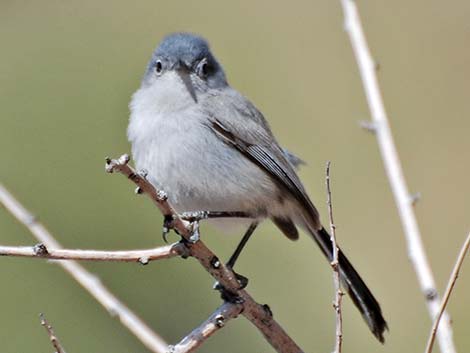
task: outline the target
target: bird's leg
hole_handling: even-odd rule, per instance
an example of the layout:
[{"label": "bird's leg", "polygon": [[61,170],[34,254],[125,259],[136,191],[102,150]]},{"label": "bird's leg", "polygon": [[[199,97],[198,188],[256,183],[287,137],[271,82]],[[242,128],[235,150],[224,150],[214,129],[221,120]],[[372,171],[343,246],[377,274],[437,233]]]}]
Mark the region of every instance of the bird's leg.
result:
[{"label": "bird's leg", "polygon": [[232,269],[232,271],[238,258],[248,241],[258,225],[258,221],[253,221],[245,233],[241,240],[237,246],[237,247],[229,259],[226,265]]},{"label": "bird's leg", "polygon": [[[164,218],[162,232],[162,236],[165,243],[168,243],[167,239],[167,235],[168,235],[171,229],[173,229],[178,235],[178,232],[174,227],[173,223],[174,217],[173,215],[165,215]],[[190,220],[192,228],[192,234],[189,239],[190,240],[185,240],[182,236],[181,242],[189,241],[191,243],[195,243],[200,239],[199,226],[199,218],[195,218]]]},{"label": "bird's leg", "polygon": [[248,278],[235,272],[234,269],[235,264],[239,256],[257,227],[259,222],[253,221],[247,230],[231,256],[228,261],[226,265],[233,271],[237,278],[237,279],[241,286],[241,288],[245,288],[248,284]]},{"label": "bird's leg", "polygon": [[[194,223],[197,223],[202,220],[208,219],[223,218],[252,218],[253,216],[248,213],[240,211],[192,211],[190,212],[184,212],[180,215],[181,219]],[[165,215],[164,218],[162,233],[163,240],[168,244],[167,237],[171,229],[173,229],[173,225],[172,223],[174,218],[173,215]],[[199,224],[195,224],[196,228],[194,240],[195,241],[199,240],[198,225]]]},{"label": "bird's leg", "polygon": [[[231,256],[226,264],[226,266],[230,268],[236,276],[237,280],[240,284],[240,290],[246,287],[248,283],[248,278],[235,272],[233,268],[238,258],[251,236],[254,232],[258,225],[258,221],[253,221],[245,233],[234,252]],[[218,290],[221,294],[222,299],[234,303],[239,303],[240,297],[235,294],[231,292],[226,290],[220,283],[216,282],[214,286],[214,289]]]},{"label": "bird's leg", "polygon": [[[206,219],[225,218],[252,218],[253,216],[245,212],[237,211],[194,211],[190,212],[185,212],[180,215],[181,219],[194,223],[194,233],[190,240],[196,242],[199,238],[199,221]],[[240,290],[246,287],[248,283],[248,278],[235,272],[233,269],[238,258],[258,225],[258,221],[253,221],[247,230],[226,264],[232,271],[240,284]],[[229,302],[238,303],[240,299],[237,295],[225,289],[220,283],[216,282],[214,285],[214,289],[218,290],[221,294],[222,299]],[[167,242],[166,236],[172,228],[173,216],[169,215],[164,217],[163,234],[163,239]]]}]

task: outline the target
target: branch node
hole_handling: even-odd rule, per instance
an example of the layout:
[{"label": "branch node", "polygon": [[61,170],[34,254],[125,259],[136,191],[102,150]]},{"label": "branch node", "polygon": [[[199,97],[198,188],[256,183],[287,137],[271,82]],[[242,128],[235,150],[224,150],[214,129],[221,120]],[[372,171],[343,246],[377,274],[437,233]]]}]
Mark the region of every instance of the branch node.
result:
[{"label": "branch node", "polygon": [[429,288],[424,291],[424,294],[427,301],[430,301],[435,300],[438,295],[438,294],[435,288]]},{"label": "branch node", "polygon": [[415,193],[410,195],[410,203],[414,206],[421,200],[422,196],[423,195],[419,192],[417,192]]},{"label": "branch node", "polygon": [[218,328],[222,328],[225,324],[225,317],[221,314],[220,314],[215,317],[215,324]]},{"label": "branch node", "polygon": [[28,226],[33,226],[36,222],[37,224],[38,218],[38,217],[34,215],[29,215],[25,221],[25,224]]},{"label": "branch node", "polygon": [[158,190],[156,194],[156,195],[158,199],[158,201],[163,202],[167,201],[168,197],[167,193],[166,192],[162,190]]},{"label": "branch node", "polygon": [[215,269],[219,269],[221,265],[220,261],[219,260],[216,256],[215,256],[211,258],[210,262],[211,266]]},{"label": "branch node", "polygon": [[148,174],[148,170],[144,169],[141,169],[138,173],[143,179],[147,179]]},{"label": "branch node", "polygon": [[363,120],[359,121],[359,123],[360,127],[368,132],[373,133],[375,134],[377,131],[377,123],[369,121]]},{"label": "branch node", "polygon": [[122,154],[124,155],[120,156],[118,160],[119,164],[124,165],[128,164],[128,163],[130,160],[130,156],[127,154]]},{"label": "branch node", "polygon": [[149,258],[147,257],[142,257],[138,259],[138,261],[141,265],[145,265],[144,266],[149,264]]},{"label": "branch node", "polygon": [[271,309],[268,304],[263,304],[262,306],[266,314],[271,318],[273,317],[273,313]]},{"label": "branch node", "polygon": [[47,256],[49,253],[47,247],[42,243],[38,243],[40,244],[36,244],[33,248],[33,251],[36,256],[41,256],[39,257]]},{"label": "branch node", "polygon": [[381,67],[381,65],[379,61],[378,60],[374,60],[374,68],[376,72],[380,71]]}]

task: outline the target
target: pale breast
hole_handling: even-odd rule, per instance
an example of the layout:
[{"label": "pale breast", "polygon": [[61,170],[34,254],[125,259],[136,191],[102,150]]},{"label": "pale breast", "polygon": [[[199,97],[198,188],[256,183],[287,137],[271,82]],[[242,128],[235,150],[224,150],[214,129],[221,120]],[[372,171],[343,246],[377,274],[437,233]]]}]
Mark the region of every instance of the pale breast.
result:
[{"label": "pale breast", "polygon": [[150,181],[167,192],[178,211],[207,210],[227,211],[256,210],[263,212],[264,205],[270,205],[276,196],[276,187],[268,176],[264,172],[234,149],[223,142],[209,129],[202,122],[198,110],[189,110],[182,112],[149,117],[133,115],[129,129],[129,137],[131,141],[134,160],[137,168],[147,170]]}]

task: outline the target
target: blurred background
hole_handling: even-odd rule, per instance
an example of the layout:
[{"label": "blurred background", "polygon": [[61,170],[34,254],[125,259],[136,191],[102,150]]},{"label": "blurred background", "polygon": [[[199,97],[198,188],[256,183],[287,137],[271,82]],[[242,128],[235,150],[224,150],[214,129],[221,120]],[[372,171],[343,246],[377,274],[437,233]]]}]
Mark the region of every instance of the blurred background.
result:
[{"label": "blurred background", "polygon": [[[255,2],[251,1],[226,2],[203,0],[196,2],[164,1],[57,1],[0,1],[0,149],[2,153],[0,180],[44,222],[62,244],[68,248],[107,249],[146,248],[161,245],[161,216],[147,199],[134,196],[132,185],[122,177],[104,173],[104,156],[118,156],[131,150],[126,138],[129,96],[138,88],[147,60],[162,36],[173,31],[191,31],[205,35],[226,70],[230,83],[250,98],[265,115],[281,143],[309,163],[299,173],[327,223],[325,183],[325,162],[332,160],[332,190],[338,241],[378,298],[391,328],[383,347],[373,337],[348,298],[344,300],[344,352],[422,352],[431,323],[413,271],[407,257],[406,244],[374,136],[358,128],[358,121],[370,119],[353,54],[343,26],[340,1]],[[423,195],[415,210],[441,294],[470,225],[469,151],[470,1],[457,0],[446,4],[436,0],[398,1],[358,2],[369,44],[380,66],[379,79],[410,190]],[[3,353],[53,350],[39,322],[38,312],[44,312],[69,352],[147,352],[139,342],[57,266],[33,259],[1,258],[0,263],[0,313],[0,338]],[[312,241],[305,235],[297,242],[290,242],[267,221],[256,234],[238,264],[238,272],[250,278],[249,290],[259,302],[269,304],[278,320],[306,352],[331,352],[334,339],[333,282],[330,268]],[[217,293],[211,290],[213,281],[195,261],[174,259],[144,266],[110,263],[86,263],[87,268],[98,275],[108,287],[169,342],[176,342],[201,322],[221,303]],[[235,320],[203,346],[200,352],[274,352],[254,327],[242,318]],[[449,307],[453,320],[456,345],[461,353],[470,351],[469,322],[470,264],[466,262]],[[4,210],[0,210],[0,243],[4,245],[32,245],[37,241]],[[204,224],[203,239],[221,258],[228,258],[240,236],[224,236]]]}]

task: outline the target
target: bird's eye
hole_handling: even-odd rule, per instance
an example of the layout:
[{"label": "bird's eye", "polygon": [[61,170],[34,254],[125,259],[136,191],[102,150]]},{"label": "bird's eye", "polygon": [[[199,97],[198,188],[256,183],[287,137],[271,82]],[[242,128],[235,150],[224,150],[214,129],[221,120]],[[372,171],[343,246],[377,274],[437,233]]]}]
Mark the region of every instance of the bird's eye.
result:
[{"label": "bird's eye", "polygon": [[159,60],[157,61],[156,62],[155,67],[155,71],[158,75],[162,73],[163,69],[163,66],[161,61]]},{"label": "bird's eye", "polygon": [[203,59],[198,65],[197,70],[197,74],[202,78],[206,78],[209,73],[209,64],[208,64],[206,59]]}]

